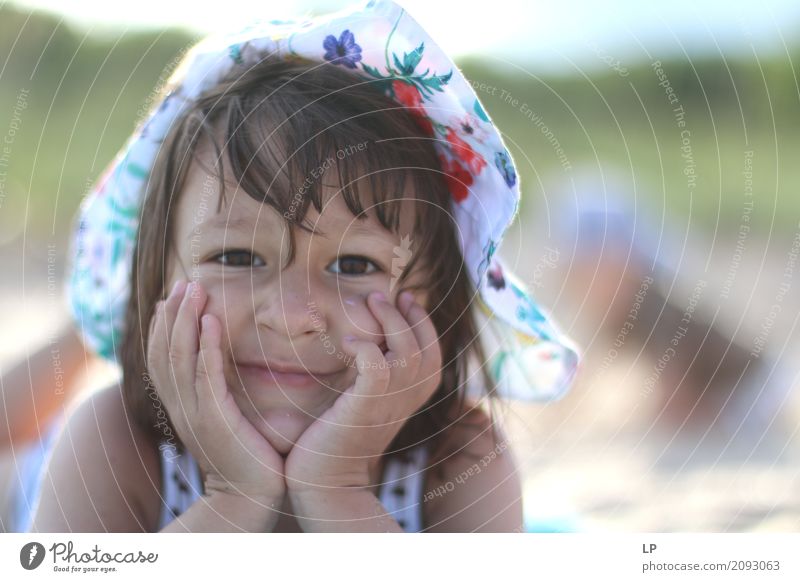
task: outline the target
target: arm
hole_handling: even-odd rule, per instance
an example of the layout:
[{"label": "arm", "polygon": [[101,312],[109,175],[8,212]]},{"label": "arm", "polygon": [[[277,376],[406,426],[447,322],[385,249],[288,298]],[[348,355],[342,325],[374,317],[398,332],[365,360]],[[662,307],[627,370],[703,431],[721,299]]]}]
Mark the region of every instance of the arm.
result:
[{"label": "arm", "polygon": [[159,531],[163,533],[210,532],[268,532],[273,531],[278,520],[279,513],[273,509],[276,505],[275,501],[266,499],[258,500],[245,498],[237,494],[229,494],[221,492],[214,492],[195,501],[187,511]]},{"label": "arm", "polygon": [[[110,387],[88,397],[70,416],[54,450],[43,480],[41,496],[31,530],[37,532],[143,532],[155,530],[161,501],[155,485],[161,481],[155,478],[160,468],[157,448],[126,416],[118,387]],[[164,532],[203,531],[265,531],[273,528],[279,514],[270,509],[266,500],[261,500],[262,505],[216,489],[210,494],[199,499],[182,515],[164,528]]]},{"label": "arm", "polygon": [[443,462],[443,480],[435,475],[437,467],[428,468],[429,475],[423,495],[423,510],[426,516],[426,532],[521,532],[523,528],[522,492],[519,472],[514,460],[508,439],[502,430],[498,430],[498,440],[492,437],[489,417],[477,407],[468,414],[468,422],[475,424],[469,428],[453,427],[453,436],[457,441],[461,450]]},{"label": "arm", "polygon": [[[477,407],[466,415],[464,424],[453,429],[453,438],[461,443],[459,451],[443,462],[445,479],[429,478],[423,493],[423,510],[426,516],[425,532],[521,532],[523,528],[523,513],[520,477],[507,439],[502,430],[498,430],[498,441],[492,437],[489,417]],[[307,532],[400,532],[404,531],[367,487],[343,488],[336,489],[305,489],[301,491],[290,489],[289,495],[302,529]],[[428,467],[428,474],[435,472],[435,467]]]},{"label": "arm", "polygon": [[306,491],[299,493],[290,492],[289,496],[293,507],[297,508],[296,517],[301,528],[306,532],[404,532],[399,524],[386,510],[375,495],[366,488],[353,488],[314,492]]},{"label": "arm", "polygon": [[138,438],[124,412],[120,390],[116,387],[109,387],[83,400],[70,414],[56,443],[42,481],[41,494],[31,528],[35,532],[139,532],[147,530],[147,518],[136,495],[146,474],[142,469],[147,456],[147,446],[143,438]]},{"label": "arm", "polygon": [[71,322],[62,329],[54,342],[43,345],[32,355],[25,358],[0,377],[0,389],[2,393],[0,400],[0,450],[31,441],[39,437],[39,432],[44,432],[49,420],[63,407],[77,387],[76,378],[85,367],[89,355]]}]

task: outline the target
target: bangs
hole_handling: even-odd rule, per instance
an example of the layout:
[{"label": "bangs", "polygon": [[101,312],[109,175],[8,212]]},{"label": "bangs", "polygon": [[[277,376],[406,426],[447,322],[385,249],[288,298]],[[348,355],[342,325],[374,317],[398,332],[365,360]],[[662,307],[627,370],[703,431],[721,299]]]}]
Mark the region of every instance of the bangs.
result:
[{"label": "bangs", "polygon": [[[408,111],[377,88],[373,82],[329,64],[299,68],[281,61],[267,59],[230,81],[227,92],[208,96],[197,104],[194,114],[199,135],[211,141],[218,161],[217,176],[232,175],[236,185],[252,198],[273,208],[287,223],[293,235],[294,225],[309,232],[321,230],[304,220],[311,204],[319,214],[332,196],[341,196],[351,214],[360,221],[372,214],[387,231],[403,235],[413,235],[424,247],[425,235],[441,229],[443,220],[450,220],[449,193],[432,139],[426,135]],[[404,201],[415,205],[413,232],[399,233],[401,207]],[[292,235],[289,252],[290,263],[295,253]],[[226,181],[219,179],[224,199]],[[230,170],[220,167],[229,163]]]}]

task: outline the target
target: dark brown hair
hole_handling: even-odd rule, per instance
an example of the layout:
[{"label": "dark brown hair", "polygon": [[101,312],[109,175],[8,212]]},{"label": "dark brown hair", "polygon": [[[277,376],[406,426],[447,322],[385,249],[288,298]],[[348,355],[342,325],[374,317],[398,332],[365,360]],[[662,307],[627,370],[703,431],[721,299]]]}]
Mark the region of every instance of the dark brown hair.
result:
[{"label": "dark brown hair", "polygon": [[[478,363],[483,390],[494,397],[496,388],[485,367],[486,361],[471,308],[475,290],[467,274],[450,210],[451,198],[432,139],[409,113],[370,80],[332,64],[268,57],[248,69],[241,66],[204,94],[171,126],[155,160],[142,209],[133,263],[131,292],[122,344],[123,396],[130,415],[157,441],[163,437],[151,395],[147,393],[147,334],[156,303],[165,296],[164,282],[170,267],[173,245],[172,235],[177,201],[200,138],[211,140],[217,155],[217,165],[228,163],[239,187],[254,199],[274,208],[290,224],[293,242],[295,227],[310,230],[302,221],[311,203],[319,213],[324,202],[319,179],[308,186],[299,205],[291,199],[311,170],[320,166],[321,161],[351,144],[367,142],[365,149],[336,161],[342,197],[355,218],[365,218],[362,200],[371,200],[371,208],[385,229],[398,232],[400,202],[409,179],[415,196],[414,252],[398,283],[401,288],[417,264],[426,275],[429,314],[439,335],[443,358],[442,381],[430,401],[408,419],[385,454],[395,454],[430,438],[432,464],[455,452],[447,444],[448,427],[462,420],[470,356]],[[290,263],[294,257],[293,243],[290,247]],[[492,435],[498,436],[492,422]]]}]

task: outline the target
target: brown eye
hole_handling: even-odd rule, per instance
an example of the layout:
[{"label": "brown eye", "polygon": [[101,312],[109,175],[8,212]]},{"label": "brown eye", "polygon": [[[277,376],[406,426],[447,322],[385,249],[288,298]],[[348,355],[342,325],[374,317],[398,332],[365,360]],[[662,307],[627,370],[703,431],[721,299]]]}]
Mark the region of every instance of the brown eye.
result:
[{"label": "brown eye", "polygon": [[368,275],[380,271],[380,268],[370,259],[360,256],[341,256],[333,264],[338,266],[338,270],[333,271],[339,274],[353,276]]},{"label": "brown eye", "polygon": [[237,267],[244,267],[263,266],[265,263],[261,258],[246,250],[236,249],[237,250],[226,251],[219,254],[214,257],[214,260],[226,266]]}]

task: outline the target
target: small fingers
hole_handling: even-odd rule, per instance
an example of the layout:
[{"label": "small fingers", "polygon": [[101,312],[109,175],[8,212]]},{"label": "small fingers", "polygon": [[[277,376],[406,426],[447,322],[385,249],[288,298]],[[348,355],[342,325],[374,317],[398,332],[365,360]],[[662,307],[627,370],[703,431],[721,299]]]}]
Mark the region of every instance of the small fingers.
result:
[{"label": "small fingers", "polygon": [[186,280],[178,280],[174,285],[170,293],[164,301],[164,322],[166,325],[166,329],[161,331],[165,336],[168,342],[172,335],[172,330],[177,313],[184,295],[187,284]]},{"label": "small fingers", "polygon": [[172,330],[169,348],[169,353],[173,376],[181,406],[190,411],[197,411],[199,402],[196,385],[196,378],[199,347],[199,315],[206,303],[207,296],[198,282],[194,281],[185,286],[184,295],[178,308]]},{"label": "small fingers", "polygon": [[344,350],[355,356],[355,363],[358,373],[354,387],[354,394],[368,396],[376,396],[385,394],[390,378],[390,368],[380,348],[372,341],[345,338]]},{"label": "small fingers", "polygon": [[185,287],[185,291],[177,312],[171,334],[170,351],[172,355],[185,360],[191,369],[195,368],[195,359],[198,351],[199,331],[199,318],[207,300],[207,295],[199,282],[195,281]]},{"label": "small fingers", "polygon": [[371,309],[376,315],[383,328],[387,346],[390,351],[386,355],[386,359],[390,361],[399,361],[407,357],[413,362],[420,362],[420,348],[417,339],[408,322],[400,310],[385,299],[381,299],[378,292],[370,295]]},{"label": "small fingers", "polygon": [[221,348],[221,327],[217,318],[210,314],[204,314],[201,319],[200,330],[200,349],[197,361],[197,396],[200,402],[213,403],[218,403],[226,396],[227,388],[224,378],[223,363]]},{"label": "small fingers", "polygon": [[[170,340],[170,332],[173,327],[175,314],[186,286],[185,281],[177,281],[168,297],[157,302],[150,322],[146,364],[149,374],[155,382],[154,387],[160,397],[171,414],[177,414],[176,405],[177,401],[182,399],[179,388],[184,382],[176,379],[173,361],[169,354]],[[176,416],[173,421],[177,420]]]},{"label": "small fingers", "polygon": [[148,340],[148,362],[155,357],[168,353],[168,347],[170,340],[174,317],[180,303],[185,286],[185,282],[180,280],[175,283],[171,292],[168,297],[157,302],[152,318],[150,322]]},{"label": "small fingers", "polygon": [[156,304],[156,308],[151,323],[150,333],[148,343],[148,362],[167,354],[169,346],[174,319],[182,297],[185,287],[185,281],[180,280],[176,282],[167,298],[161,300]]},{"label": "small fingers", "polygon": [[422,353],[422,361],[419,368],[427,374],[434,375],[440,372],[442,364],[441,348],[437,331],[429,314],[420,304],[413,300],[405,299],[408,304],[406,315]]}]

